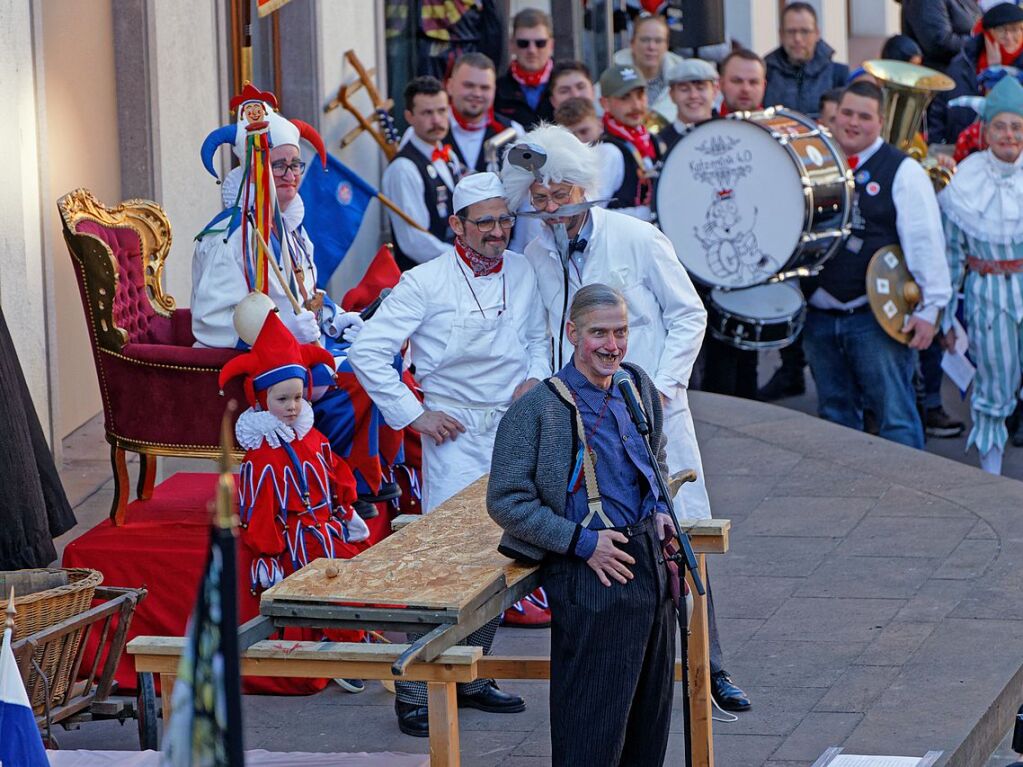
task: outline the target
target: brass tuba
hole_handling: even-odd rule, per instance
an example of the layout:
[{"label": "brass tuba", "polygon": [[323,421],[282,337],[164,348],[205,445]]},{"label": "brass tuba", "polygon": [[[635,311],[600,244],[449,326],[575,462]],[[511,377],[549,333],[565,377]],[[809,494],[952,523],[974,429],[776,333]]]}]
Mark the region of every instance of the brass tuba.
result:
[{"label": "brass tuba", "polygon": [[885,140],[904,151],[920,163],[928,173],[936,191],[940,191],[951,179],[952,172],[938,165],[934,159],[927,156],[927,148],[918,135],[928,106],[936,93],[954,89],[954,80],[942,73],[929,68],[897,60],[878,59],[865,62],[862,66],[866,72],[875,78],[885,94],[882,135]]}]

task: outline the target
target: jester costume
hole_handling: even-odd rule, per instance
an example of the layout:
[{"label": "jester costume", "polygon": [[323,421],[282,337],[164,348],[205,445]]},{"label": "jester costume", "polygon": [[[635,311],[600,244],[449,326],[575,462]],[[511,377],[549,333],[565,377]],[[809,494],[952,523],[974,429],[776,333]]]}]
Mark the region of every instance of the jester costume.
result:
[{"label": "jester costume", "polygon": [[[1003,162],[989,149],[969,155],[959,166],[949,185],[939,196],[944,222],[951,279],[955,289],[962,285],[965,299],[964,314],[970,339],[970,353],[977,367],[971,400],[972,427],[966,447],[977,446],[983,469],[1000,474],[1002,453],[1008,436],[1005,420],[1014,411],[1019,397],[1023,351],[1023,154],[1013,162]],[[985,125],[1001,114],[1023,116],[1023,87],[1014,77],[1005,77],[992,89],[984,104],[983,117]],[[941,324],[945,333],[951,328],[959,295],[955,291]]]},{"label": "jester costume", "polygon": [[[316,345],[299,345],[274,312],[268,314],[251,351],[227,362],[220,375],[220,386],[236,376],[245,375],[244,388],[251,407],[239,416],[235,436],[246,452],[238,478],[242,560],[251,559],[249,581],[241,596],[239,610],[241,623],[258,615],[258,594],[319,557],[350,558],[368,546],[369,531],[364,521],[351,510],[356,497],[355,479],[346,464],[334,455],[326,438],[314,428],[311,405],[303,398],[297,418],[290,426],[267,409],[267,395],[273,385],[295,378],[302,379],[307,395],[312,387],[311,366],[334,364],[330,353]],[[282,680],[258,679],[253,683],[246,680],[246,691],[302,693],[322,689],[327,680]],[[325,631],[314,629],[287,629],[284,638],[319,642],[325,633],[334,641],[360,641],[362,632]]]}]

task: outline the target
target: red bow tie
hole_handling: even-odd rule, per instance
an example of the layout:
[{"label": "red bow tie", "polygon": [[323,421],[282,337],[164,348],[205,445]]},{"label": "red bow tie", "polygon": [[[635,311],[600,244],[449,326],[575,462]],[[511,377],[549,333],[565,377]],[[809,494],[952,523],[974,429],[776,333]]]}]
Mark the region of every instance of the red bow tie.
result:
[{"label": "red bow tie", "polygon": [[445,145],[439,148],[435,147],[431,156],[431,163],[440,160],[446,163],[450,162],[451,146],[449,145]]},{"label": "red bow tie", "polygon": [[850,169],[854,170],[857,168],[859,161],[858,155],[855,155],[848,158],[847,162]]}]

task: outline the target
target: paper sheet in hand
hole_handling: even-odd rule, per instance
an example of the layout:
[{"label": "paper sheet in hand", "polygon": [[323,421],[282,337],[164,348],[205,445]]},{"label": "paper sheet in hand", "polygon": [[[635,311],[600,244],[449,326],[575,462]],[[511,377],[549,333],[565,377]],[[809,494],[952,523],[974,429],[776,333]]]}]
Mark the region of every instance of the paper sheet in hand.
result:
[{"label": "paper sheet in hand", "polygon": [[941,361],[941,368],[957,387],[964,397],[976,373],[976,369],[965,355],[957,352],[944,352]]}]

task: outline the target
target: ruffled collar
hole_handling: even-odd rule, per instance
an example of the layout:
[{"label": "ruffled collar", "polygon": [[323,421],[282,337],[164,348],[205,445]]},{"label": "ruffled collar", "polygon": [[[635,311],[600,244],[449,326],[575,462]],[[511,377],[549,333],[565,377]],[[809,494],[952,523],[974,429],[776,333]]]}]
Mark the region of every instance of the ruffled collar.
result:
[{"label": "ruffled collar", "polygon": [[1006,163],[997,159],[989,149],[971,155],[960,163],[951,183],[937,196],[943,213],[970,237],[996,244],[1011,244],[1023,241],[1023,154],[1013,163]]},{"label": "ruffled collar", "polygon": [[308,401],[303,400],[299,415],[293,426],[288,426],[270,412],[250,407],[239,416],[235,429],[235,434],[239,444],[245,450],[257,449],[265,442],[272,448],[278,448],[282,442],[289,443],[296,439],[303,439],[313,427],[314,415],[311,406]]}]

